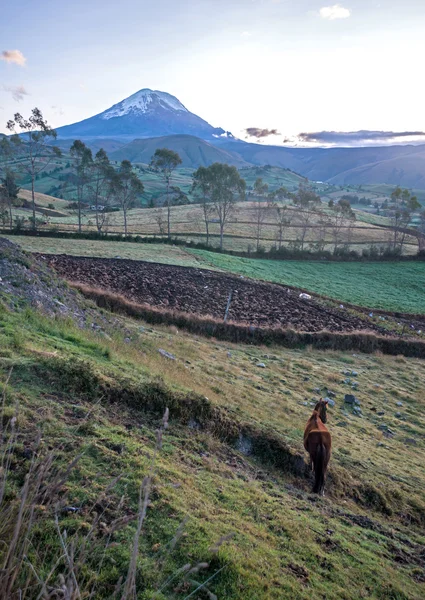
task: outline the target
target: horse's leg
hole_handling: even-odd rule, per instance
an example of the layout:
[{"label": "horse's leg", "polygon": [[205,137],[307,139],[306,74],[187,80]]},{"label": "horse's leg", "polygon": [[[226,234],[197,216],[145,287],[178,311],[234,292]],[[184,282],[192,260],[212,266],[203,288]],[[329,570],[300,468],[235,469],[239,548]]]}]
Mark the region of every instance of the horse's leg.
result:
[{"label": "horse's leg", "polygon": [[327,471],[330,459],[330,449],[325,443],[325,452],[324,471],[323,485],[322,492],[322,496],[325,496],[324,492],[325,488]]},{"label": "horse's leg", "polygon": [[313,493],[316,493],[323,496],[324,484],[325,466],[327,453],[326,448],[322,441],[319,441],[315,449],[314,458],[314,468],[315,480],[313,489]]}]

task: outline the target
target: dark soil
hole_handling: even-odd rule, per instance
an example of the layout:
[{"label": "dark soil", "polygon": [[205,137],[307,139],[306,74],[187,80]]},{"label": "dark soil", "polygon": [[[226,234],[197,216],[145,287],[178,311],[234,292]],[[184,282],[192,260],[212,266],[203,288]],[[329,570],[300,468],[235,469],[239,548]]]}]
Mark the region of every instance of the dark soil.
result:
[{"label": "dark soil", "polygon": [[212,271],[122,259],[110,259],[77,257],[65,255],[39,255],[62,276],[69,280],[121,294],[132,301],[170,310],[175,310],[223,319],[230,292],[232,296],[228,317],[229,321],[249,324],[258,327],[268,327],[272,326],[291,327],[296,330],[314,332],[325,330],[339,332],[369,330],[386,335],[388,331],[369,321],[366,317],[349,314],[346,310],[326,305],[320,300],[304,300],[299,298],[299,291],[272,284],[264,283]]}]

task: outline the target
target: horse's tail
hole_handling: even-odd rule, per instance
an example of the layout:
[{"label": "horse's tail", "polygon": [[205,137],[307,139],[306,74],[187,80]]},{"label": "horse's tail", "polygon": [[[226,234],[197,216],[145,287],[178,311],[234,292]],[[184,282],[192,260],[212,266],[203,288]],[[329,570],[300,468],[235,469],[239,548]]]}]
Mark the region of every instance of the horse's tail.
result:
[{"label": "horse's tail", "polygon": [[323,489],[324,489],[326,465],[327,451],[326,447],[323,442],[320,442],[317,447],[314,459],[314,466],[315,480],[313,490],[314,493],[322,493]]}]

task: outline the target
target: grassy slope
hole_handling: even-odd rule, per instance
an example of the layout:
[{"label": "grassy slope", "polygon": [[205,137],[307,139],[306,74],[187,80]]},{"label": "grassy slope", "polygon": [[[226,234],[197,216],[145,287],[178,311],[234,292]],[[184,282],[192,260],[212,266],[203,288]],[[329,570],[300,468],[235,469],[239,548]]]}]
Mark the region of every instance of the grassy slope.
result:
[{"label": "grassy slope", "polygon": [[26,251],[59,254],[63,253],[78,256],[119,257],[145,261],[222,270],[266,281],[284,284],[309,290],[341,301],[377,309],[417,313],[425,312],[425,302],[423,292],[425,281],[423,263],[332,263],[312,261],[278,261],[240,258],[198,250],[186,249],[160,244],[141,244],[122,242],[38,238],[25,236],[9,236],[10,240],[21,245]]},{"label": "grassy slope", "polygon": [[125,259],[138,260],[194,267],[199,267],[201,260],[180,246],[171,246],[164,244],[143,244],[123,242],[113,242],[93,240],[79,240],[55,238],[41,238],[26,236],[2,236],[18,244],[26,251],[53,254],[66,254],[80,256],[111,258],[119,257]]},{"label": "grassy slope", "polygon": [[272,191],[280,187],[286,187],[289,191],[293,191],[297,190],[300,184],[306,184],[307,180],[300,175],[289,170],[283,169],[279,167],[257,167],[246,167],[239,170],[242,177],[246,181],[248,189],[252,189],[253,186],[257,178],[261,177],[265,183],[269,186],[269,191]]},{"label": "grassy slope", "polygon": [[[148,403],[154,404],[159,377],[171,390],[193,390],[233,419],[273,433],[302,453],[302,428],[312,409],[309,403],[316,387],[329,387],[338,394],[329,420],[334,442],[329,500],[308,496],[309,482],[278,470],[260,460],[240,453],[207,432],[188,429],[179,423],[177,402],[169,408],[171,425],[158,464],[153,496],[142,538],[138,581],[141,598],[153,598],[152,591],[185,562],[212,561],[207,573],[194,577],[202,581],[226,564],[210,588],[225,600],[298,599],[356,600],[363,597],[391,600],[420,599],[423,587],[417,580],[422,573],[414,561],[396,562],[396,556],[414,556],[418,544],[425,544],[414,519],[425,519],[423,462],[425,424],[420,361],[381,357],[275,350],[265,359],[264,349],[209,342],[165,328],[139,330],[140,325],[127,320],[124,327],[109,331],[111,339],[75,328],[68,322],[44,318],[27,309],[21,315],[2,309],[0,316],[0,367],[3,382],[10,367],[14,367],[7,396],[7,409],[11,416],[19,402],[20,442],[30,447],[38,427],[43,430],[43,445],[56,448],[57,460],[63,464],[79,453],[84,453],[68,484],[67,503],[81,508],[75,515],[61,515],[59,524],[73,536],[86,532],[92,519],[89,509],[98,498],[114,477],[122,474],[122,479],[109,490],[104,521],[135,513],[138,486],[148,468],[157,417],[144,413],[142,402],[119,394],[125,385],[146,386]],[[98,598],[109,597],[114,583],[126,571],[134,524],[113,535],[102,570],[98,571],[99,550],[95,547],[87,562],[87,573],[98,582]],[[358,418],[345,409],[341,398],[348,390],[341,371],[356,369],[364,417]],[[57,556],[58,538],[47,520],[37,534],[38,543],[49,546],[51,556]],[[115,387],[115,403],[109,404],[92,383],[96,378]],[[172,553],[166,547],[185,517],[189,517],[186,533]],[[214,556],[207,550],[218,538],[235,531],[235,538]],[[192,588],[179,594],[174,583],[161,598],[183,598]],[[395,431],[395,437],[386,440],[378,426],[384,422]],[[167,361],[158,354],[159,346],[175,354],[177,361]],[[18,472],[23,466],[18,454],[13,460]],[[260,360],[266,363],[265,370],[254,366]],[[416,446],[406,445],[405,438],[413,438]]]}]

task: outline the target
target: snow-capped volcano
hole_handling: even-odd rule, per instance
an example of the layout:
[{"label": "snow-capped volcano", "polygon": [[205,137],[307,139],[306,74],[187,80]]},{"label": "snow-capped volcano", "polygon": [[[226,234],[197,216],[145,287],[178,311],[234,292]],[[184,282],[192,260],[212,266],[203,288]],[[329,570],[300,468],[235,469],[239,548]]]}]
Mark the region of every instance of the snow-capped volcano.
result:
[{"label": "snow-capped volcano", "polygon": [[175,97],[165,92],[151,90],[146,88],[139,91],[95,116],[77,123],[58,128],[57,133],[59,138],[116,138],[130,139],[156,137],[177,134],[188,134],[208,140],[217,140],[224,137],[229,138],[234,137],[229,132],[225,132],[222,128],[215,128],[207,122],[191,112]]},{"label": "snow-capped volcano", "polygon": [[164,110],[175,111],[189,112],[178,99],[168,93],[157,91],[153,91],[149,89],[142,89],[109,109],[100,115],[105,120],[116,117],[121,117],[130,113],[139,114],[144,114],[149,112],[153,112],[159,108]]}]

